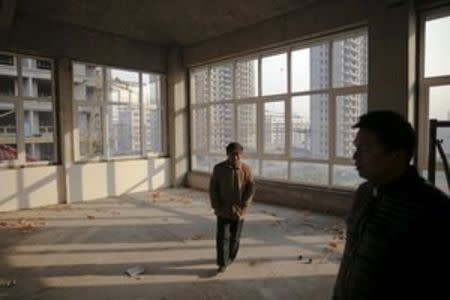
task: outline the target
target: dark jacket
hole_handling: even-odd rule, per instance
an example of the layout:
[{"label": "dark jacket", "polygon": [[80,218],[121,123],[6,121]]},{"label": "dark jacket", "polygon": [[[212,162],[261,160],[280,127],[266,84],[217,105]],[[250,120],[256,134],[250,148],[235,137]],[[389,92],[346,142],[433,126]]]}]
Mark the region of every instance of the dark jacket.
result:
[{"label": "dark jacket", "polygon": [[216,215],[224,218],[235,219],[242,219],[247,212],[255,191],[255,186],[253,177],[249,166],[243,163],[236,167],[231,166],[227,160],[220,163],[215,166],[210,181],[209,191],[211,204],[214,210]]},{"label": "dark jacket", "polygon": [[446,299],[450,297],[447,287],[450,276],[440,273],[449,271],[448,252],[444,245],[450,233],[450,201],[449,197],[421,178],[414,167],[410,167],[403,177],[391,184],[377,187],[367,182],[362,184],[357,190],[351,212],[347,220],[347,238],[343,256],[334,291],[334,300],[426,299]]}]

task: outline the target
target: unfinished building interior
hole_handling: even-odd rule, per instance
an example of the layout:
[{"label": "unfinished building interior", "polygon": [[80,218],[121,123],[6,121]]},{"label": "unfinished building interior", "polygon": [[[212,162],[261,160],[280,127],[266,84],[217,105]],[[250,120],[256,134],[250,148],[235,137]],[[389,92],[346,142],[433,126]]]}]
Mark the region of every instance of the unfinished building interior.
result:
[{"label": "unfinished building interior", "polygon": [[[344,240],[345,225],[343,217],[349,211],[356,186],[363,182],[353,165],[354,124],[365,111],[390,108],[408,118],[418,132],[418,145],[414,162],[425,177],[429,174],[429,120],[450,121],[450,1],[416,0],[265,0],[229,1],[0,0],[0,230],[2,237],[0,253],[0,298],[9,299],[218,299],[330,299]],[[244,161],[251,166],[256,179],[255,205],[244,228],[241,255],[231,269],[219,276],[215,275],[214,220],[206,193],[213,165],[225,159],[225,145],[234,140],[244,144]],[[437,159],[433,180],[442,190],[449,191],[441,160]],[[450,156],[450,132],[440,128],[438,134],[445,154]],[[127,276],[123,270],[138,265],[146,270],[139,276]]]}]

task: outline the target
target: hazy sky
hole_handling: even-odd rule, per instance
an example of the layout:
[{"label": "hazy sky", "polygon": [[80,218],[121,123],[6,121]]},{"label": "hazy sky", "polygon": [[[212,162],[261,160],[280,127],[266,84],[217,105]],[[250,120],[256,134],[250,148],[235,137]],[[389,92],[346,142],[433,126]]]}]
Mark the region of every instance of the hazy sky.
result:
[{"label": "hazy sky", "polygon": [[[435,19],[426,22],[425,35],[425,76],[427,77],[447,75],[450,75],[450,17],[445,17],[443,18]],[[429,118],[435,118],[441,120],[450,120],[450,85],[435,87],[430,89],[429,98]]]}]

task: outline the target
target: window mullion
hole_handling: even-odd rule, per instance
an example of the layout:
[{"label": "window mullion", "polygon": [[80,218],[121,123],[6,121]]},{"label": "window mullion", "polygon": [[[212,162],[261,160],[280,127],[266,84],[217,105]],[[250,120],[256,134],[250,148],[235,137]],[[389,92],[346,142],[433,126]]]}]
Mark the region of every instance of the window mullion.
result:
[{"label": "window mullion", "polygon": [[329,152],[328,185],[332,187],[333,179],[333,173],[335,154],[336,151],[335,146],[335,137],[337,133],[335,115],[336,117],[336,95],[332,86],[333,82],[333,60],[332,62],[333,56],[333,42],[329,40],[328,65],[329,72],[328,81],[329,79],[328,85],[330,90],[328,100],[329,101],[328,105],[329,109],[328,108],[329,124],[328,122],[329,128],[328,136],[329,148]]},{"label": "window mullion", "polygon": [[139,106],[140,126],[141,130],[140,131],[140,138],[141,148],[140,150],[141,156],[147,156],[147,150],[148,152],[146,145],[147,145],[146,141],[147,137],[146,131],[147,129],[145,125],[144,114],[144,109],[143,89],[143,85],[142,74],[143,73],[139,72]]},{"label": "window mullion", "polygon": [[20,55],[17,56],[17,64],[16,64],[18,75],[18,100],[16,103],[17,128],[16,132],[17,152],[17,160],[19,165],[25,165],[26,161],[25,139],[24,132],[24,105],[23,86],[22,88],[23,82],[22,61],[23,57]]},{"label": "window mullion", "polygon": [[107,75],[106,68],[102,66],[103,80],[103,88],[104,92],[102,96],[103,96],[103,102],[101,106],[101,108],[103,115],[102,122],[103,130],[102,135],[103,133],[103,145],[104,143],[103,152],[103,156],[107,158],[108,160],[110,157],[110,153],[109,138],[108,140],[109,134],[109,130],[108,123],[109,125],[108,108],[108,104],[107,100],[108,98],[107,94],[108,94],[107,78],[106,73]]}]

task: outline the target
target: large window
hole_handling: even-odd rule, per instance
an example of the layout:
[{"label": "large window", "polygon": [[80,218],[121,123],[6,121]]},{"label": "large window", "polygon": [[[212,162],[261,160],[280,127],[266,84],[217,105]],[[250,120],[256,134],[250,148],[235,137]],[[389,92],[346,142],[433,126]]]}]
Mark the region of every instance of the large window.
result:
[{"label": "large window", "polygon": [[[434,119],[441,121],[450,121],[450,55],[450,44],[449,40],[450,32],[450,9],[445,10],[441,10],[426,13],[423,17],[422,22],[422,40],[421,53],[420,78],[419,119],[419,167],[425,176],[427,176],[428,158],[429,154],[428,143],[429,120]],[[437,129],[437,139],[442,140],[442,144],[444,152],[448,161],[450,158],[450,127]],[[438,153],[436,153],[437,162],[435,175],[436,179],[436,185],[447,192],[448,190],[442,163]]]},{"label": "large window", "polygon": [[0,53],[0,165],[20,165],[40,163],[52,163],[57,160],[56,151],[55,111],[53,69],[53,62],[47,59],[4,53]]},{"label": "large window", "polygon": [[73,94],[75,105],[75,120],[76,158],[80,160],[130,156],[162,155],[165,151],[163,135],[164,131],[164,112],[163,85],[164,79],[163,75],[126,70],[82,63],[73,63]]},{"label": "large window", "polygon": [[225,159],[225,145],[232,141],[238,141],[244,145],[244,161],[250,165],[257,176],[273,180],[315,185],[354,188],[361,180],[352,165],[353,141],[356,133],[351,127],[360,115],[367,111],[367,34],[365,29],[301,45],[295,45],[285,48],[257,54],[251,57],[243,57],[196,68],[190,70],[192,150],[192,167],[194,171],[211,172],[215,163]]}]

